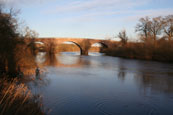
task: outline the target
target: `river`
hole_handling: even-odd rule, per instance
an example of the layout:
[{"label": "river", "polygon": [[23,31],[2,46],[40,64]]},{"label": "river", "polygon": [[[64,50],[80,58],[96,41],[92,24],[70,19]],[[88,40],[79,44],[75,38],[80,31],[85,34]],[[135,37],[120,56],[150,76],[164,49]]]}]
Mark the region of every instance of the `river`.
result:
[{"label": "river", "polygon": [[160,115],[173,115],[173,64],[156,62],[127,59],[120,58],[116,57],[105,56],[99,53],[92,53],[88,56],[80,56],[79,53],[69,53],[61,53],[61,55],[57,54],[52,57],[47,57],[45,53],[39,53],[36,58],[37,63],[40,67],[44,67],[45,73],[41,78],[36,80],[29,83],[33,93],[42,95],[43,103],[43,107],[51,109],[50,115],[128,115]]}]

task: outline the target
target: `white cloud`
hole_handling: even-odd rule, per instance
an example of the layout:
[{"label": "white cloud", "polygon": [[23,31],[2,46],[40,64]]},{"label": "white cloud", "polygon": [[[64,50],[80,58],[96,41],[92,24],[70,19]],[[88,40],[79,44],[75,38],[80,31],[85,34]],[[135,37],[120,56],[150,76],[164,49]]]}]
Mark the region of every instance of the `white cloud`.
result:
[{"label": "white cloud", "polygon": [[20,5],[30,5],[38,3],[40,4],[46,2],[51,1],[53,0],[0,0],[0,4],[5,4],[5,5],[14,7]]},{"label": "white cloud", "polygon": [[64,22],[88,22],[95,21],[99,20],[104,17],[114,16],[118,16],[116,18],[116,20],[115,17],[111,17],[110,20],[115,20],[126,21],[128,22],[133,21],[137,21],[139,18],[147,16],[153,17],[158,16],[163,16],[171,14],[173,14],[173,9],[171,8],[166,8],[168,9],[163,8],[157,9],[149,9],[137,10],[136,7],[143,7],[143,5],[148,5],[152,0],[139,1],[135,0],[86,0],[84,1],[77,1],[65,3],[64,5],[56,6],[56,8],[54,7],[51,11],[50,9],[48,13],[59,14],[64,14],[62,15],[70,14],[74,14],[74,15],[69,17],[68,19],[65,15],[65,17],[61,18]]},{"label": "white cloud", "polygon": [[[141,1],[137,0],[76,0],[78,1],[73,0],[75,1],[70,1],[64,2],[61,4],[55,5],[48,8],[43,12],[49,15],[51,14],[56,15],[60,15],[58,16],[64,15],[58,20],[63,20],[63,22],[89,22],[94,21],[100,18],[101,17],[115,15],[117,15],[128,14],[126,13],[134,9],[135,7],[143,5],[148,3],[150,0]],[[71,17],[67,18],[69,14],[71,15],[69,16]]]},{"label": "white cloud", "polygon": [[158,9],[144,10],[133,11],[133,14],[131,16],[127,16],[125,19],[125,21],[129,22],[138,20],[142,17],[144,17],[148,16],[152,18],[153,17],[162,16],[173,15],[173,8],[167,8],[165,9]]},{"label": "white cloud", "polygon": [[84,11],[82,12],[88,11],[86,12],[92,11],[90,12],[97,11],[101,11],[99,12],[106,11],[116,10],[123,9],[132,8],[136,6],[140,6],[139,5],[147,3],[149,0],[142,1],[136,0],[81,0],[79,1],[67,2],[64,4],[58,5],[55,7],[54,7],[50,10],[48,10],[48,13],[52,12],[55,13],[72,13],[76,12],[76,13],[80,12]]}]

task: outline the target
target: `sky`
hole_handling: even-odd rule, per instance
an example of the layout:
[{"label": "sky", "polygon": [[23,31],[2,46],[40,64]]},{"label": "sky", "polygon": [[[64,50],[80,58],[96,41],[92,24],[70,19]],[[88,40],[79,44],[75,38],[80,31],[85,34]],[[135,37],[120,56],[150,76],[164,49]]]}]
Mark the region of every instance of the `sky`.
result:
[{"label": "sky", "polygon": [[125,29],[130,39],[135,39],[137,35],[135,32],[135,27],[141,17],[150,16],[148,17],[164,16],[173,14],[173,0],[0,0],[0,2],[4,2],[10,6],[21,10],[20,18],[25,21],[26,25],[27,25],[32,29],[38,32],[40,37],[62,37],[85,38],[90,38],[107,39],[112,38],[117,36],[120,31]]}]

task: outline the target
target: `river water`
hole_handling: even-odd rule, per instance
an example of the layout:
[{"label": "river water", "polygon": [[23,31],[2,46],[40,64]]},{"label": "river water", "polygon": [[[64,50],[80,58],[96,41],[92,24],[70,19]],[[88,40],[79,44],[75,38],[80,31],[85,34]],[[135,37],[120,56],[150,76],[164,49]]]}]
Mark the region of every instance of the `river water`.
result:
[{"label": "river water", "polygon": [[43,102],[43,106],[50,109],[52,111],[48,114],[55,115],[128,115],[160,115],[173,115],[173,64],[169,64],[157,62],[126,59],[114,57],[105,56],[99,53],[92,53],[88,56],[82,56],[78,55],[79,53],[69,53],[63,53],[60,55],[58,54],[54,56],[48,56],[44,53],[39,53],[36,58],[36,60],[39,66],[44,68],[46,72],[40,79],[37,79],[29,84],[31,88],[33,93],[42,95]]}]

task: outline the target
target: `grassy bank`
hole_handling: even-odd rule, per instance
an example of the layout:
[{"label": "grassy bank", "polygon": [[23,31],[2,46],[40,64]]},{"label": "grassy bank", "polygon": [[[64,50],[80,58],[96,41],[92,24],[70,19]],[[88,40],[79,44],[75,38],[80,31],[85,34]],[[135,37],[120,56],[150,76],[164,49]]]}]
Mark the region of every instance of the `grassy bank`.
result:
[{"label": "grassy bank", "polygon": [[164,40],[162,41],[158,41],[156,45],[153,43],[127,43],[126,45],[117,47],[110,47],[103,51],[106,55],[113,56],[121,57],[126,58],[134,59],[151,60],[165,62],[173,62],[173,40],[171,41]]},{"label": "grassy bank", "polygon": [[10,115],[14,114],[19,115],[40,115],[44,114],[41,102],[39,98],[39,96],[32,95],[31,91],[28,88],[25,84],[21,83],[20,83],[18,79],[13,79],[1,78],[0,81],[0,111],[0,115]]}]

